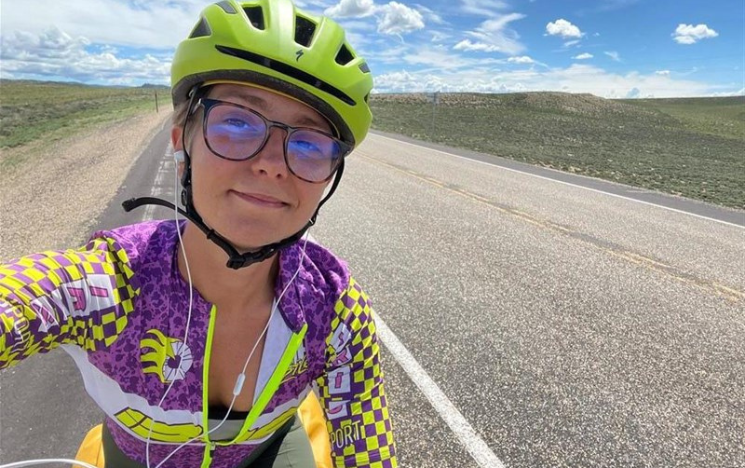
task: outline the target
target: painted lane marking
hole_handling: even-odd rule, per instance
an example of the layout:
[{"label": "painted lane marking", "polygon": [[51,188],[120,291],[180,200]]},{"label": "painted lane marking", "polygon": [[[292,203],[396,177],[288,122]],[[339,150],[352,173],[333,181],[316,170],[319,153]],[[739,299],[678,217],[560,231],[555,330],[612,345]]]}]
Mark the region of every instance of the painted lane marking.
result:
[{"label": "painted lane marking", "polygon": [[[515,169],[502,166],[497,164],[469,158],[444,151],[430,148],[378,134],[376,132],[375,136],[429,151],[437,152],[442,154],[472,162],[478,163],[525,175],[547,180],[553,182],[587,190],[606,195],[671,211],[691,216],[710,221],[716,222],[745,230],[745,226],[743,226],[725,221],[669,207],[608,192],[547,177]],[[640,194],[642,191],[649,192],[639,188]]]},{"label": "painted lane marking", "polygon": [[497,457],[489,447],[432,379],[390,329],[379,315],[375,313],[375,323],[381,340],[410,378],[418,387],[441,417],[448,425],[479,466],[483,468],[504,468],[505,466]]},{"label": "painted lane marking", "polygon": [[360,158],[410,176],[437,187],[472,200],[482,203],[501,212],[518,218],[525,222],[547,230],[555,231],[624,260],[664,274],[675,279],[714,293],[736,303],[745,298],[745,292],[721,284],[715,281],[699,278],[676,268],[653,259],[628,250],[621,246],[598,239],[553,222],[538,218],[508,206],[469,191],[457,186],[450,185],[432,178],[395,165],[364,155],[359,155]]}]

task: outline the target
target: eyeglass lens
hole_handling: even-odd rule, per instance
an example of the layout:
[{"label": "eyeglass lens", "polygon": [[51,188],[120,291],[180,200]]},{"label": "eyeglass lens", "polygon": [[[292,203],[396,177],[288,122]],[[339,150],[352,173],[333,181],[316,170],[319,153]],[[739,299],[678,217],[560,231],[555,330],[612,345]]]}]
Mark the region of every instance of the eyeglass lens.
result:
[{"label": "eyeglass lens", "polygon": [[[266,120],[256,112],[227,103],[220,103],[208,108],[205,129],[205,136],[210,149],[223,158],[234,160],[244,160],[253,156],[261,149],[268,137],[268,126]],[[327,179],[336,168],[343,152],[338,142],[328,135],[309,129],[289,129],[285,148],[286,154],[285,159],[290,170],[300,178],[313,182],[319,182]]]}]

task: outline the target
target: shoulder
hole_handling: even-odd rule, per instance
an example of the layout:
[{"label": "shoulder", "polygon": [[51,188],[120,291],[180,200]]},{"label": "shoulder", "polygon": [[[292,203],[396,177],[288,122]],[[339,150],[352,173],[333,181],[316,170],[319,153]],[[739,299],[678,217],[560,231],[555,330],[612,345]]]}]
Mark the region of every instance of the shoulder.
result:
[{"label": "shoulder", "polygon": [[369,307],[369,299],[362,287],[354,278],[345,260],[341,259],[327,248],[315,242],[309,241],[307,245],[303,271],[310,273],[308,277],[312,278],[315,283],[323,287],[333,300],[337,314],[343,309],[355,311]]},{"label": "shoulder", "polygon": [[306,278],[311,278],[314,283],[322,287],[334,303],[343,305],[347,308],[366,307],[370,300],[359,283],[355,279],[349,268],[347,262],[319,243],[309,241],[306,248],[306,258],[303,265],[303,271],[309,273]]},{"label": "shoulder", "polygon": [[[295,286],[289,289],[281,301],[281,305],[291,325],[300,326],[302,317],[316,329],[325,332],[342,317],[346,318],[351,313],[358,315],[368,307],[369,300],[357,282],[353,278],[346,262],[321,244],[309,240],[304,246],[302,241],[283,252],[280,262],[280,281],[277,287],[277,294],[281,294],[287,284],[294,281]],[[297,278],[293,281],[292,278],[297,271]],[[298,266],[298,259],[303,262]]]},{"label": "shoulder", "polygon": [[89,238],[89,245],[95,246],[106,243],[106,248],[116,254],[119,258],[127,263],[134,264],[145,262],[151,257],[171,250],[177,243],[178,234],[175,220],[153,220],[111,229],[97,231]]},{"label": "shoulder", "polygon": [[305,253],[304,252],[301,272],[304,280],[309,281],[329,294],[338,297],[346,288],[350,279],[350,273],[347,263],[327,248],[316,242],[312,241],[308,241],[304,247]]}]

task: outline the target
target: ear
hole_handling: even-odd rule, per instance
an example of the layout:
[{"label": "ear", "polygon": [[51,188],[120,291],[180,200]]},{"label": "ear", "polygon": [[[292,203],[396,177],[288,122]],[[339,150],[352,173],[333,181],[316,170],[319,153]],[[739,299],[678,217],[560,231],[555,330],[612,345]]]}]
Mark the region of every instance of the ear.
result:
[{"label": "ear", "polygon": [[171,142],[174,150],[183,150],[182,141],[183,127],[174,125],[171,132]]},{"label": "ear", "polygon": [[[174,151],[183,151],[182,141],[183,127],[178,126],[174,125],[171,131],[171,141]],[[178,175],[179,179],[183,179],[183,175],[185,170],[185,161],[178,162]]]}]

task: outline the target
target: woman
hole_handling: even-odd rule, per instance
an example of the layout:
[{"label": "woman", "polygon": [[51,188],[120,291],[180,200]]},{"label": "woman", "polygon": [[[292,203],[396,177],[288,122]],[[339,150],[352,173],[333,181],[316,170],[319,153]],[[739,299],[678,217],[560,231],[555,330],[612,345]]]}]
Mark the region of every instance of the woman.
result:
[{"label": "woman", "polygon": [[[397,463],[379,361],[379,348],[369,301],[342,262],[326,249],[302,237],[340,181],[346,155],[365,138],[372,116],[366,101],[373,82],[366,64],[345,41],[343,30],[333,21],[301,12],[288,0],[224,1],[206,7],[190,36],[179,45],[171,70],[175,111],[172,141],[181,177],[185,221],[153,221],[96,233],[83,249],[35,254],[0,267],[0,368],[12,365],[28,356],[61,346],[72,356],[83,374],[87,391],[107,415],[103,428],[103,449],[108,467],[315,467],[306,434],[296,420],[297,407],[314,388],[325,411],[334,466],[353,467],[396,467]],[[168,204],[151,198],[125,203],[127,210],[146,203]]]}]

